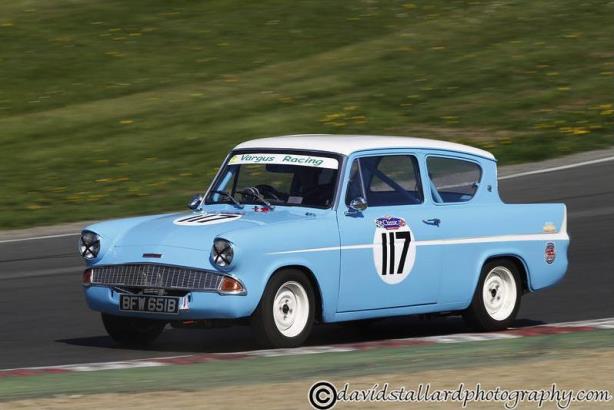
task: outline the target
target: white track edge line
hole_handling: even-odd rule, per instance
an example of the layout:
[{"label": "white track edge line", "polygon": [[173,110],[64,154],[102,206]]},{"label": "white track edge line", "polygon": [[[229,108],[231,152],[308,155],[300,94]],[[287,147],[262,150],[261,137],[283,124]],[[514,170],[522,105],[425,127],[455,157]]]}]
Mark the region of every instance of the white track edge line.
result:
[{"label": "white track edge line", "polygon": [[570,169],[590,165],[597,164],[610,161],[614,161],[614,156],[607,157],[593,160],[586,161],[565,165],[554,167],[522,172],[499,177],[498,176],[498,180],[503,180],[516,178],[526,176],[532,175],[552,172]]},{"label": "white track edge line", "polygon": [[81,233],[67,233],[65,234],[49,235],[36,237],[32,237],[13,239],[4,240],[0,240],[0,244],[7,243],[19,242],[44,239],[49,239],[65,237],[73,236],[77,236]]}]

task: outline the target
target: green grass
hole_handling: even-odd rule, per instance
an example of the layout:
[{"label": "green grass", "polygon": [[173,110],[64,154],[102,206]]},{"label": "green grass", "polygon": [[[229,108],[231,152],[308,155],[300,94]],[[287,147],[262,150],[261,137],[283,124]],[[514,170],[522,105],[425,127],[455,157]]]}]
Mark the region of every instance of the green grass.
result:
[{"label": "green grass", "polygon": [[505,163],[535,160],[614,144],[614,98],[613,3],[606,1],[461,1],[437,0],[426,2],[370,1],[175,1],[0,0],[0,229],[182,209],[187,198],[207,185],[226,152],[238,142],[255,137],[294,133],[360,133],[425,136],[469,143],[492,151]]},{"label": "green grass", "polygon": [[137,392],[167,390],[197,390],[225,386],[239,386],[265,382],[274,383],[304,380],[310,384],[321,378],[351,377],[398,373],[413,373],[426,370],[469,368],[479,363],[491,366],[530,363],[539,360],[555,360],[593,352],[611,350],[614,346],[614,329],[566,334],[528,337],[510,340],[486,341],[455,344],[440,344],[399,348],[383,348],[352,352],[312,354],[264,358],[253,358],[185,365],[49,375],[0,378],[0,401],[24,398],[83,393]]}]

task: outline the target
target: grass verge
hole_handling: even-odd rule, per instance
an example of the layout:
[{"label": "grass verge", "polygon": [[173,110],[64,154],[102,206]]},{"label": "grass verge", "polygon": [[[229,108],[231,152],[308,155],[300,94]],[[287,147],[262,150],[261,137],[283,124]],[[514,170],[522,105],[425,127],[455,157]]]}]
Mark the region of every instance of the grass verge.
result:
[{"label": "grass verge", "polygon": [[0,399],[5,401],[28,398],[72,395],[77,394],[130,393],[166,390],[185,391],[196,391],[233,386],[240,389],[244,386],[264,383],[270,385],[293,382],[309,384],[321,379],[349,380],[354,378],[387,374],[411,374],[428,371],[434,372],[477,367],[486,371],[485,366],[516,366],[518,374],[524,374],[523,366],[542,361],[558,361],[571,357],[580,359],[592,352],[612,352],[614,347],[614,330],[599,330],[579,333],[527,337],[519,339],[409,347],[405,348],[383,348],[364,351],[280,357],[254,358],[226,361],[217,361],[188,365],[100,371],[24,377],[0,378]]},{"label": "grass verge", "polygon": [[519,0],[458,2],[322,1],[285,2],[276,0],[253,2],[226,0],[202,2],[156,0],[151,1],[19,0],[0,4],[0,148],[0,229],[148,213],[182,208],[187,197],[207,184],[226,152],[238,142],[254,137],[293,133],[344,133],[414,135],[466,142],[492,151],[505,163],[535,160],[614,144],[614,55],[611,48],[613,3],[600,0],[581,2],[572,0],[542,1]]}]

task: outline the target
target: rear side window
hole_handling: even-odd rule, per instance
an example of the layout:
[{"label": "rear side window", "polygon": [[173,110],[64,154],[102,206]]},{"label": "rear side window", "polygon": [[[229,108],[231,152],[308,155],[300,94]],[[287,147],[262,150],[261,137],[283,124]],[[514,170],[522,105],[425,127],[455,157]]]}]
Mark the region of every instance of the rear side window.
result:
[{"label": "rear side window", "polygon": [[474,196],[478,188],[482,172],[480,166],[473,162],[457,159],[441,157],[427,157],[427,163],[428,173],[430,178],[431,194],[434,202],[439,203],[452,203],[465,202],[471,200]]},{"label": "rear side window", "polygon": [[391,155],[389,156],[380,156],[366,157],[355,160],[352,165],[350,179],[346,197],[347,204],[358,196],[366,197],[368,206],[407,205],[422,203],[422,194],[417,163],[415,157],[408,155]]}]

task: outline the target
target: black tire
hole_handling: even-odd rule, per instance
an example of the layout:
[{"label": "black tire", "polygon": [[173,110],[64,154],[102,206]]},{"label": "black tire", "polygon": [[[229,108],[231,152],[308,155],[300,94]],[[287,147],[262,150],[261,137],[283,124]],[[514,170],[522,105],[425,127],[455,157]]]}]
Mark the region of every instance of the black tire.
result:
[{"label": "black tire", "polygon": [[[284,348],[297,347],[302,345],[310,334],[313,326],[315,311],[315,302],[314,291],[310,281],[302,271],[295,269],[284,269],[273,275],[266,287],[259,304],[251,318],[251,325],[259,344],[264,347],[279,348]],[[277,326],[273,312],[274,306],[275,298],[279,290],[284,286],[293,283],[299,283],[305,292],[308,303],[307,309],[303,310],[307,316],[306,322],[300,333],[290,336],[284,335]],[[296,329],[302,329],[298,325]],[[297,321],[297,323],[302,323],[302,321]]]},{"label": "black tire", "polygon": [[[514,321],[518,312],[522,295],[522,282],[520,278],[520,273],[516,265],[508,259],[496,259],[487,263],[483,266],[478,284],[473,297],[471,305],[463,312],[463,317],[467,325],[474,330],[479,331],[499,331],[509,328]],[[489,273],[497,268],[500,268],[505,275],[505,271],[511,273],[515,287],[515,299],[513,308],[509,314],[505,315],[506,311],[503,311],[503,317],[494,317],[488,311],[483,296],[485,283]],[[509,293],[510,297],[513,296],[513,288]],[[494,299],[497,295],[496,290],[493,294]],[[507,306],[511,307],[511,303]]]},{"label": "black tire", "polygon": [[105,328],[110,337],[116,342],[123,345],[138,346],[145,346],[150,344],[161,334],[167,322],[158,320],[115,316],[102,313],[102,320]]}]

